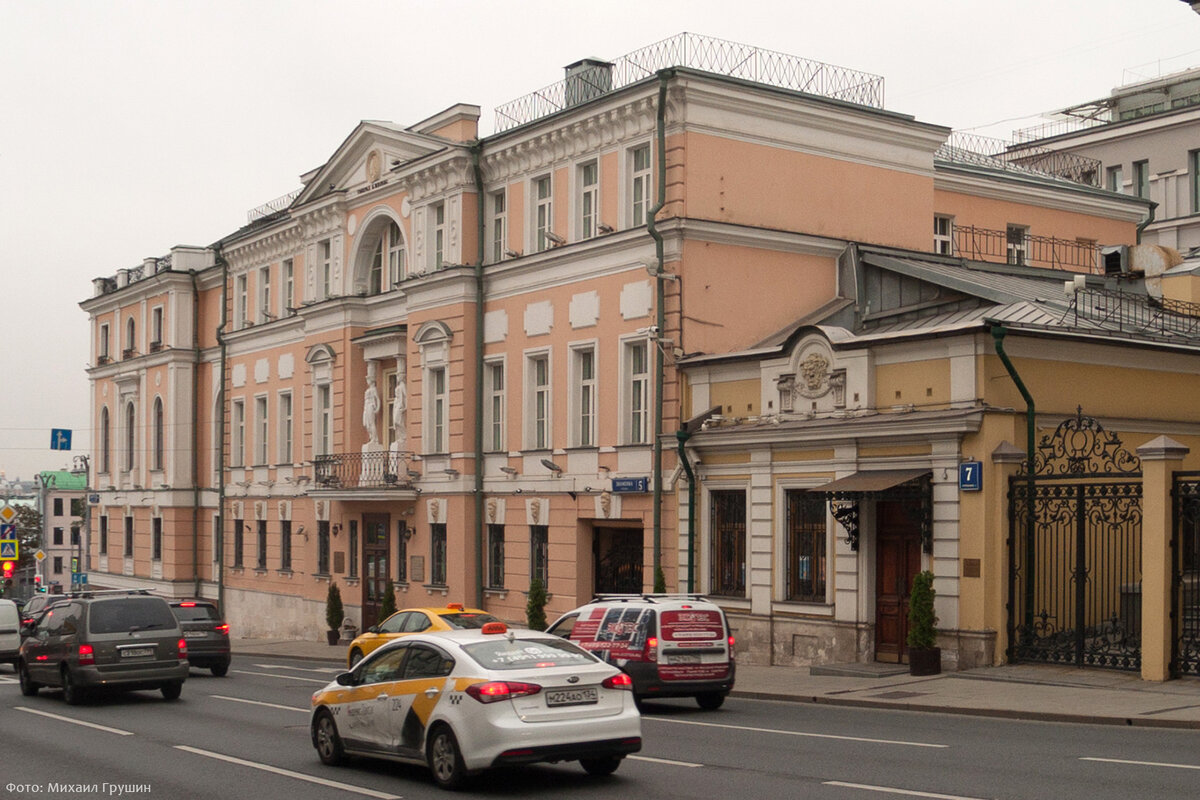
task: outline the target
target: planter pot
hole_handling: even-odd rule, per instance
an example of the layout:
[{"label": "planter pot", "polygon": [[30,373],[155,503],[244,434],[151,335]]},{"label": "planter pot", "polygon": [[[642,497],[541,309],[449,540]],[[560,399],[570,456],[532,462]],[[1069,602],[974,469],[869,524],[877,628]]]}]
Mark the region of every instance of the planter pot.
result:
[{"label": "planter pot", "polygon": [[941,673],[941,651],[939,646],[934,648],[908,649],[910,675],[916,676],[935,675]]},{"label": "planter pot", "polygon": [[340,637],[340,631],[336,630],[327,630],[326,632],[328,645],[334,646],[338,644]]}]

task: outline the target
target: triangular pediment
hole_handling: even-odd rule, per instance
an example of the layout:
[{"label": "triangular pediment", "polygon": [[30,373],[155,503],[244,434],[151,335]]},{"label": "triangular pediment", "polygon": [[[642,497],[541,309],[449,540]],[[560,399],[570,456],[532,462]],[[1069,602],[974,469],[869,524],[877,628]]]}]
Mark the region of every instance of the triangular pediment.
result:
[{"label": "triangular pediment", "polygon": [[303,189],[294,203],[298,205],[311,202],[331,193],[356,191],[382,184],[393,178],[394,168],[448,148],[445,140],[408,131],[393,123],[380,121],[362,121],[338,148],[326,163],[310,174]]}]

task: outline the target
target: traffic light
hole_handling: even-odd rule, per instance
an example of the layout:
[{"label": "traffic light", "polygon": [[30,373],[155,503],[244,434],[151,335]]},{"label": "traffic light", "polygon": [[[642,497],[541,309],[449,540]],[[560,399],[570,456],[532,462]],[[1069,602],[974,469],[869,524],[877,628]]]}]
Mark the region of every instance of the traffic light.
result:
[{"label": "traffic light", "polygon": [[2,565],[3,571],[3,577],[6,579],[12,578],[15,565],[13,561],[4,561]]},{"label": "traffic light", "polygon": [[39,592],[43,590],[42,579],[43,581],[41,574],[36,574],[34,577],[34,581],[35,591]]}]

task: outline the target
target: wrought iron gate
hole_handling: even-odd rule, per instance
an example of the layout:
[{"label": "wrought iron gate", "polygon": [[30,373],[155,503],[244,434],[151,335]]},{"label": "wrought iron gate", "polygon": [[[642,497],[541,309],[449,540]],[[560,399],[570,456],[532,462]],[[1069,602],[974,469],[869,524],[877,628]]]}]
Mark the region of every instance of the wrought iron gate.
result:
[{"label": "wrought iron gate", "polygon": [[1200,473],[1176,473],[1173,487],[1174,509],[1172,618],[1174,622],[1174,633],[1172,671],[1175,675],[1200,675]]},{"label": "wrought iron gate", "polygon": [[1075,417],[1065,420],[1037,446],[1033,465],[1023,464],[1022,472],[1009,480],[1009,661],[1055,663],[1135,671],[1140,669],[1142,483],[1140,460],[1092,418],[1083,415],[1080,409]]}]

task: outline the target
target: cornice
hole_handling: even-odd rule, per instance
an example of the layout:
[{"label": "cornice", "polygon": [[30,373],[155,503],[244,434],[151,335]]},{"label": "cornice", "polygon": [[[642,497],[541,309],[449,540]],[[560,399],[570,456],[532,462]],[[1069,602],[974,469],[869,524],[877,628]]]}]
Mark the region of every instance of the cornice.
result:
[{"label": "cornice", "polygon": [[1127,197],[1079,188],[1052,186],[1042,182],[1034,183],[1013,175],[981,174],[958,170],[953,167],[940,165],[934,177],[934,191],[955,192],[981,198],[998,200],[1029,205],[1063,211],[1101,215],[1118,221],[1138,223],[1144,220],[1148,206],[1143,200],[1132,204]]},{"label": "cornice", "polygon": [[454,192],[456,190],[474,190],[475,186],[471,159],[465,149],[459,148],[448,152],[433,162],[411,172],[399,174],[393,188],[408,192],[410,203],[418,204],[429,198]]}]

